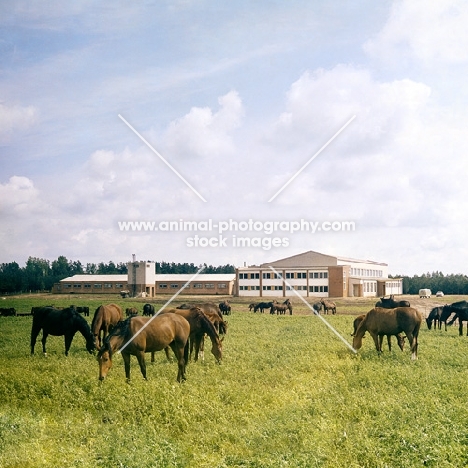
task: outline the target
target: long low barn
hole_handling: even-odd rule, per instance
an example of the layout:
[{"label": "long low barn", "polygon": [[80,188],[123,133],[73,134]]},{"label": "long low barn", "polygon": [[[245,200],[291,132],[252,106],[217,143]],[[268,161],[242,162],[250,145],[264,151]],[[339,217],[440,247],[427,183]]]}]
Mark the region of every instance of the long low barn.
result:
[{"label": "long low barn", "polygon": [[194,274],[154,274],[155,264],[152,262],[135,262],[129,264],[129,274],[115,275],[76,275],[64,279],[54,284],[52,292],[56,294],[119,294],[126,291],[132,296],[142,296],[153,297],[160,294],[174,294],[180,290],[180,294],[193,295],[230,295],[234,294],[235,273],[227,274],[200,274],[192,281]]}]

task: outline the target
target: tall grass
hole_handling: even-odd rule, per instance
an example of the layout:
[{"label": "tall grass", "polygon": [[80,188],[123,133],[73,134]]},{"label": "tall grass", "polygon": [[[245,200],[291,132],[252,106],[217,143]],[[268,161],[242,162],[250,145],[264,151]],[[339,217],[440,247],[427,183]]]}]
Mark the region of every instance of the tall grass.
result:
[{"label": "tall grass", "polygon": [[[187,382],[176,383],[177,363],[167,363],[161,352],[153,365],[148,364],[148,382],[142,379],[136,359],[132,360],[132,380],[125,384],[122,358],[118,356],[106,380],[99,384],[97,359],[86,352],[84,339],[77,333],[69,354],[65,358],[63,337],[48,337],[48,358],[37,350],[34,356],[29,355],[30,317],[0,317],[0,467],[282,467],[459,467],[468,465],[467,410],[464,395],[468,372],[466,365],[467,336],[459,337],[457,329],[430,331],[423,325],[420,335],[419,360],[411,363],[409,349],[402,353],[394,343],[394,351],[377,356],[371,338],[367,337],[359,354],[355,355],[315,317],[306,315],[274,316],[249,313],[242,304],[229,318],[229,331],[224,343],[223,365],[217,365],[207,343],[204,362],[190,363],[187,369]],[[350,339],[353,316],[338,315],[325,317],[343,336]]]}]

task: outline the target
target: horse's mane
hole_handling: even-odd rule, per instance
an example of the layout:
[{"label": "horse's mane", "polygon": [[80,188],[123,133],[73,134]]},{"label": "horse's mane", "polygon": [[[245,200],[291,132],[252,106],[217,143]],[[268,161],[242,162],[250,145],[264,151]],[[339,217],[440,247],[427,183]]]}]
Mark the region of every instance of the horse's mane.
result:
[{"label": "horse's mane", "polygon": [[219,336],[213,324],[206,315],[200,308],[196,308],[197,312],[199,318],[203,324],[207,332],[211,339],[219,340]]},{"label": "horse's mane", "polygon": [[110,344],[110,339],[115,336],[122,337],[125,339],[129,336],[131,332],[130,327],[130,322],[133,317],[131,316],[126,319],[119,321],[112,329],[103,341],[103,344],[100,350],[99,349],[98,357],[102,355],[104,351],[108,351],[111,357],[113,353],[112,347]]}]

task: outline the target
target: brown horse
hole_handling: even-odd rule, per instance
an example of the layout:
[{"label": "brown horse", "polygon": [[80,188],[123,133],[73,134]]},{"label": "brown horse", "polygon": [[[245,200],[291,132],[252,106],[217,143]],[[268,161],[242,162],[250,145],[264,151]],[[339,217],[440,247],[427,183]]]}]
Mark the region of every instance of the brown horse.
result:
[{"label": "brown horse", "polygon": [[208,302],[204,303],[182,304],[175,309],[182,310],[190,309],[196,307],[200,308],[210,320],[214,325],[216,330],[219,335],[225,335],[227,332],[227,323],[224,319],[223,315],[219,309],[218,305],[212,302]]},{"label": "brown horse", "polygon": [[[111,330],[113,326],[123,319],[123,312],[121,307],[115,304],[100,305],[96,310],[92,321],[91,330],[93,334],[95,342],[95,347],[99,350],[102,342]],[[102,340],[101,337],[101,330],[102,332]]]},{"label": "brown horse", "polygon": [[404,332],[411,346],[411,360],[417,360],[418,336],[422,321],[422,316],[420,312],[413,308],[409,307],[399,307],[393,309],[375,308],[368,312],[358,327],[353,339],[353,346],[356,351],[362,347],[362,339],[366,331],[370,333],[374,341],[377,352],[381,354],[381,341],[378,336],[385,335],[394,335],[398,333]]},{"label": "brown horse", "polygon": [[[355,318],[353,322],[353,332],[350,336],[355,336],[358,327],[364,318],[365,318],[365,314],[362,314]],[[402,352],[404,349],[405,337],[403,336],[399,333],[395,335],[397,339],[398,345]],[[379,349],[382,353],[382,349],[383,335],[379,335]],[[386,335],[388,344],[389,351],[391,351],[391,336],[393,335]]]},{"label": "brown horse", "polygon": [[[174,309],[164,310],[160,313],[174,313],[183,317],[190,323],[190,358],[194,349],[195,349],[195,356],[194,361],[198,361],[199,354],[203,349],[204,337],[205,333],[208,335],[212,343],[212,347],[211,351],[218,363],[220,363],[222,358],[222,343],[216,330],[214,325],[204,312],[198,307],[194,307],[190,309]],[[168,356],[167,349],[166,351],[166,356]]]},{"label": "brown horse", "polygon": [[272,304],[270,311],[270,314],[274,314],[276,312],[277,315],[282,315],[286,314],[286,311],[289,310],[289,314],[292,315],[293,311],[292,305],[289,300],[287,300],[282,304]]},{"label": "brown horse", "polygon": [[31,348],[31,353],[33,355],[37,337],[42,328],[42,343],[44,355],[47,355],[46,350],[46,341],[49,334],[55,336],[64,336],[65,342],[65,355],[68,355],[69,350],[74,336],[78,331],[82,334],[86,341],[86,348],[91,354],[94,349],[94,341],[87,321],[76,311],[74,307],[59,310],[51,307],[37,307],[34,312],[32,324],[30,344]]},{"label": "brown horse", "polygon": [[328,314],[328,311],[331,310],[332,315],[336,314],[336,304],[332,301],[321,299],[320,301],[323,306],[324,312],[324,314]]},{"label": "brown horse", "polygon": [[122,321],[118,322],[105,340],[98,354],[99,370],[99,380],[104,379],[112,365],[112,357],[115,352],[120,349],[124,362],[126,380],[130,381],[130,355],[136,355],[143,378],[147,380],[146,371],[145,352],[153,352],[162,350],[170,346],[176,356],[178,364],[177,382],[186,380],[185,370],[188,359],[188,340],[190,332],[190,326],[186,319],[176,314],[162,314],[155,317],[149,317],[134,316]]}]

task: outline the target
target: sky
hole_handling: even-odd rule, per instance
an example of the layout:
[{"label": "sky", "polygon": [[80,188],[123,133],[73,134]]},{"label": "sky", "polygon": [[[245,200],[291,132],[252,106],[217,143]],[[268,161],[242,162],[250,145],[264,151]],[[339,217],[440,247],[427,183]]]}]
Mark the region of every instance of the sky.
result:
[{"label": "sky", "polygon": [[29,256],[55,260],[59,255],[86,263],[144,260],[238,266],[258,264],[313,250],[326,254],[387,263],[391,274],[413,275],[436,271],[468,274],[468,182],[468,81],[468,2],[456,0],[340,1],[265,1],[164,0],[140,2],[78,0],[74,2],[13,0],[0,5],[0,263],[17,262],[23,267]]}]

